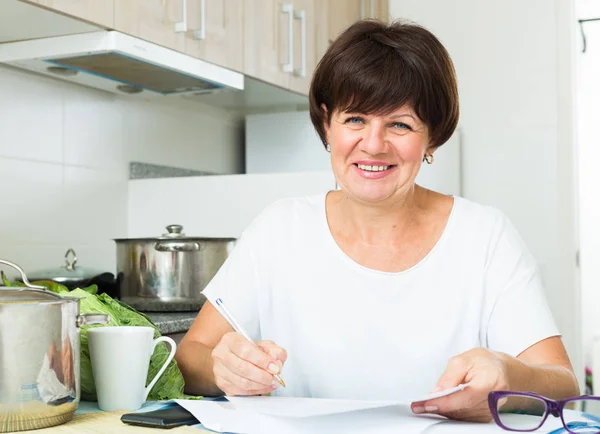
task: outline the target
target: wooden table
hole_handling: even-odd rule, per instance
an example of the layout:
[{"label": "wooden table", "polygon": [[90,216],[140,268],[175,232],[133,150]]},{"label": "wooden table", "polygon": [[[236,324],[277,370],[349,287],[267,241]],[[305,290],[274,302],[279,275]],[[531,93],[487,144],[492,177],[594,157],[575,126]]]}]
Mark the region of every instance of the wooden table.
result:
[{"label": "wooden table", "polygon": [[211,433],[208,431],[188,426],[174,428],[167,430],[156,428],[139,427],[126,424],[120,421],[120,417],[127,412],[121,411],[115,412],[101,412],[82,414],[76,414],[72,420],[65,424],[39,430],[23,431],[19,433],[44,434],[127,434],[133,434],[146,432],[150,432],[166,434],[168,433],[181,434],[194,434]]}]

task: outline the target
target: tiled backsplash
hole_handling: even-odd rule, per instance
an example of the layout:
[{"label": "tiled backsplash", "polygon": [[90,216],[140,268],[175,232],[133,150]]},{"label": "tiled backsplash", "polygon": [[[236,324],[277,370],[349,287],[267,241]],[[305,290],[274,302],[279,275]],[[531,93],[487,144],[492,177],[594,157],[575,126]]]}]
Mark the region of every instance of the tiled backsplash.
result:
[{"label": "tiled backsplash", "polygon": [[11,260],[30,271],[61,265],[65,251],[70,247],[76,248],[80,265],[114,271],[115,264],[114,238],[127,236],[127,190],[130,162],[134,161],[213,173],[238,173],[242,171],[243,126],[227,113],[191,101],[133,100],[0,66],[0,258]]}]

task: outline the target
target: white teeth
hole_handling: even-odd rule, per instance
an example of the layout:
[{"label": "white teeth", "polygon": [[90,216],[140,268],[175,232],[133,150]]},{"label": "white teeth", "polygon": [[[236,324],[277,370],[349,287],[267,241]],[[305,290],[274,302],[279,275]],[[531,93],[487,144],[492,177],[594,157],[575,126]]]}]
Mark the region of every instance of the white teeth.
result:
[{"label": "white teeth", "polygon": [[363,165],[359,164],[356,166],[362,170],[370,171],[374,171],[374,172],[378,171],[382,171],[386,170],[391,166],[381,166]]}]

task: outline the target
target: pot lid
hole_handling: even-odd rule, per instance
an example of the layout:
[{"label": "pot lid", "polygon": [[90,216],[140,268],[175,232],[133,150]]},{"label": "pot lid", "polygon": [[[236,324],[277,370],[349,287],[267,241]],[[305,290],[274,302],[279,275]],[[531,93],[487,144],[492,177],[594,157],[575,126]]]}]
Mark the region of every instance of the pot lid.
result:
[{"label": "pot lid", "polygon": [[125,238],[118,238],[113,241],[118,242],[145,241],[152,242],[158,241],[179,240],[189,240],[206,241],[210,242],[213,241],[217,242],[226,241],[236,241],[236,238],[224,237],[187,236],[183,231],[183,225],[172,224],[167,226],[166,225],[167,232],[158,237]]},{"label": "pot lid", "polygon": [[65,258],[65,265],[58,267],[34,272],[30,274],[30,279],[34,281],[41,280],[52,280],[59,283],[64,283],[77,282],[88,279],[103,273],[104,272],[90,268],[77,265],[78,259],[75,250],[71,248],[66,251]]},{"label": "pot lid", "polygon": [[46,290],[33,289],[25,287],[20,288],[14,287],[4,287],[0,286],[0,305],[7,304],[37,303],[40,302],[53,302],[63,299],[58,295]]},{"label": "pot lid", "polygon": [[12,287],[0,286],[0,305],[7,304],[35,303],[62,300],[62,297],[50,291],[46,291],[44,287],[32,285],[27,278],[23,270],[17,265],[8,261],[0,259],[0,264],[8,265],[16,269],[21,275],[23,281],[26,286],[24,287]]},{"label": "pot lid", "polygon": [[167,232],[162,235],[159,239],[179,239],[186,238],[185,232],[184,234],[183,231],[183,226],[181,225],[174,224],[166,226]]}]

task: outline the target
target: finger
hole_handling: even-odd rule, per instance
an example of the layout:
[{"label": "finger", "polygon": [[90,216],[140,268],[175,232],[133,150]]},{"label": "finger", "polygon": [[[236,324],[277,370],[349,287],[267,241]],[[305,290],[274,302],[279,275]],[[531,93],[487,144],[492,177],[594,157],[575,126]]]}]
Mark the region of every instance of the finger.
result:
[{"label": "finger", "polygon": [[[269,372],[272,374],[278,374],[280,371],[280,366],[276,363],[276,359],[272,357],[266,352],[259,347],[254,345],[246,340],[242,338],[231,342],[229,347],[232,353],[241,359],[249,362],[257,367]],[[247,366],[243,369],[249,369]],[[240,375],[245,376],[241,372]]]},{"label": "finger", "polygon": [[270,392],[276,389],[279,385],[270,374],[266,374],[270,378],[267,384],[257,382],[242,376],[230,370],[225,365],[219,365],[214,368],[215,377],[224,380],[237,388],[247,394],[256,394],[263,393],[265,389]]},{"label": "finger", "polygon": [[246,396],[261,395],[268,394],[273,391],[273,388],[255,389],[249,390],[245,390],[232,383],[225,379],[221,377],[217,382],[217,386],[225,395],[230,396]]},{"label": "finger", "polygon": [[286,350],[271,341],[261,341],[257,343],[260,348],[276,360],[281,362],[280,368],[287,360],[287,354]]},{"label": "finger", "polygon": [[482,406],[488,409],[487,398],[489,389],[477,387],[469,387],[461,391],[457,392],[450,395],[426,401],[422,404],[425,409],[425,412],[435,413],[445,415],[465,410],[470,411]]},{"label": "finger", "polygon": [[[222,366],[232,373],[250,382],[258,384],[262,387],[268,387],[272,384],[274,379],[273,375],[250,362],[239,357],[233,353],[229,353],[222,361]],[[237,384],[242,388],[246,389],[250,388],[245,385]]]},{"label": "finger", "polygon": [[457,356],[450,359],[448,363],[445,371],[439,379],[434,392],[458,386],[464,382],[469,370],[469,366],[466,358]]}]

